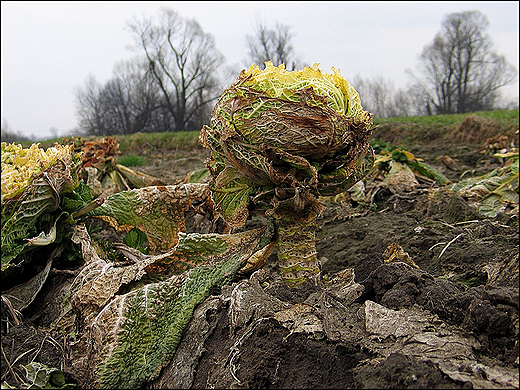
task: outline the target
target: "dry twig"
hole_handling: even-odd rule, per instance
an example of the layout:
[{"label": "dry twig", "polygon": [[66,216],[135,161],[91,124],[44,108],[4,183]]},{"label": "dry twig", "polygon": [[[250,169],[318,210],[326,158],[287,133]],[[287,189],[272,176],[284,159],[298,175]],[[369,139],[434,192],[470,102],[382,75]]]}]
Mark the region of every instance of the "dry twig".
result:
[{"label": "dry twig", "polygon": [[461,233],[449,242],[448,243],[443,249],[439,255],[438,258],[439,260],[441,257],[450,245],[463,235],[465,233]]}]

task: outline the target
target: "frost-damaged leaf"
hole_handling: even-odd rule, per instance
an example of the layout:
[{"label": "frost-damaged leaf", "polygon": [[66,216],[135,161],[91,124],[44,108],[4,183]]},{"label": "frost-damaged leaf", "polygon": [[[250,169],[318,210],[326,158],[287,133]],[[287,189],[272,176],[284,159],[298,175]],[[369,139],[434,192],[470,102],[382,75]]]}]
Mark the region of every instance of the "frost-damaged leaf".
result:
[{"label": "frost-damaged leaf", "polygon": [[119,192],[108,197],[102,205],[91,212],[89,216],[98,217],[108,222],[119,232],[128,232],[136,227],[147,235],[150,251],[162,251],[172,249],[177,242],[177,233],[185,230],[184,212],[188,210],[193,201],[202,202],[211,201],[208,185],[201,183],[189,183],[180,185],[158,186],[153,186]]},{"label": "frost-damaged leaf", "polygon": [[131,169],[116,163],[115,160],[116,155],[120,154],[119,145],[114,137],[107,137],[87,142],[83,148],[82,161],[82,176],[89,186],[94,197],[105,197],[121,191],[129,190],[133,188],[140,188],[149,186],[166,185],[163,181],[154,177],[140,172],[136,172]]},{"label": "frost-damaged leaf", "polygon": [[252,182],[238,173],[233,167],[226,167],[218,176],[212,189],[212,194],[213,200],[217,208],[232,228],[236,228],[244,225],[249,214],[248,208],[250,201],[250,196],[257,190]]},{"label": "frost-damaged leaf", "polygon": [[263,256],[269,255],[262,245],[271,241],[272,235],[264,228],[233,234],[180,234],[179,242],[174,249],[178,256],[202,256],[205,264],[178,275],[174,275],[165,281],[146,285],[122,295],[116,295],[91,321],[83,323],[88,327],[74,347],[72,360],[74,370],[81,385],[87,387],[116,388],[140,388],[144,382],[156,378],[172,356],[180,340],[183,331],[189,321],[196,306],[208,296],[211,288],[225,284],[260,250]]},{"label": "frost-damaged leaf", "polygon": [[362,183],[361,180],[370,172],[374,165],[375,156],[373,150],[370,149],[365,157],[357,161],[355,167],[348,167],[342,166],[328,173],[320,174],[319,179],[319,191],[320,195],[327,196],[338,194],[353,187],[357,183]]},{"label": "frost-damaged leaf", "polygon": [[[26,372],[26,376],[28,388],[33,389],[55,389],[62,388],[65,384],[65,378],[63,372],[56,368],[49,367],[43,364],[36,362],[31,362],[30,364],[23,366]],[[76,386],[72,386],[68,388],[73,388]]]},{"label": "frost-damaged leaf", "polygon": [[82,155],[82,167],[94,167],[101,171],[104,171],[116,164],[114,162],[115,155],[120,152],[118,151],[119,145],[115,137],[108,137],[87,142],[84,147]]},{"label": "frost-damaged leaf", "polygon": [[420,174],[438,182],[438,184],[443,185],[451,184],[451,181],[438,171],[422,161],[421,159],[417,158],[411,153],[405,150],[395,149],[391,155],[393,160],[401,163],[405,163],[414,171]]},{"label": "frost-damaged leaf", "polygon": [[167,185],[164,181],[149,175],[141,172],[137,172],[125,166],[116,163],[115,168],[124,178],[131,185],[136,188],[140,188],[150,186]]},{"label": "frost-damaged leaf", "polygon": [[389,161],[390,169],[383,182],[390,188],[399,192],[408,192],[414,190],[419,184],[412,170],[408,165],[397,162],[397,161],[393,160]]},{"label": "frost-damaged leaf", "polygon": [[90,317],[93,313],[96,314],[116,295],[121,286],[141,279],[145,273],[145,267],[161,258],[169,255],[169,252],[164,253],[156,256],[144,256],[138,261],[130,264],[120,265],[107,261],[99,256],[95,247],[92,243],[88,232],[83,224],[76,225],[72,241],[81,245],[83,257],[86,263],[74,280],[70,288],[70,298],[69,303],[80,310],[82,317],[86,319]]},{"label": "frost-damaged leaf", "polygon": [[506,211],[509,205],[513,205],[513,209],[518,209],[519,197],[519,155],[518,152],[495,156],[509,158],[507,164],[503,167],[495,169],[487,174],[481,176],[460,181],[450,187],[451,191],[455,192],[462,196],[469,198],[471,202],[476,204],[480,214],[489,217],[496,217],[499,212]]},{"label": "frost-damaged leaf", "polygon": [[10,301],[12,306],[15,310],[20,311],[27,307],[34,299],[41,289],[47,278],[52,264],[53,257],[49,258],[46,267],[34,277],[28,281],[20,285],[18,285],[6,291],[2,292],[2,296],[6,297]]}]

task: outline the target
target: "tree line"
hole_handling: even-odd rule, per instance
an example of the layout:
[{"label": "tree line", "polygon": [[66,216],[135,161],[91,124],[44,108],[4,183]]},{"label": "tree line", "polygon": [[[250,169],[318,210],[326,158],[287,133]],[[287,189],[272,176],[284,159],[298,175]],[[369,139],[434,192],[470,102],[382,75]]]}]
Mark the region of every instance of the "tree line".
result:
[{"label": "tree line", "polygon": [[[216,47],[213,37],[205,32],[195,20],[184,19],[172,9],[162,8],[157,17],[145,17],[128,22],[128,27],[134,39],[135,58],[115,64],[112,78],[102,85],[92,75],[87,78],[84,85],[76,90],[76,102],[80,133],[86,135],[109,135],[153,132],[198,130],[209,121],[212,107],[237,70],[225,66],[223,56]],[[417,75],[408,70],[414,82],[410,88],[396,90],[392,82],[381,77],[366,79],[358,76],[350,80],[362,98],[363,107],[378,117],[445,114],[519,107],[501,107],[499,88],[516,81],[517,70],[493,50],[492,43],[486,31],[489,24],[486,17],[476,10],[447,15],[442,23],[441,29],[430,44],[426,45],[419,57],[420,64]],[[293,36],[290,27],[280,23],[271,28],[259,22],[252,35],[246,35],[247,58],[244,64],[271,62],[278,66],[283,63],[288,70],[300,69],[305,65],[291,43]]]}]

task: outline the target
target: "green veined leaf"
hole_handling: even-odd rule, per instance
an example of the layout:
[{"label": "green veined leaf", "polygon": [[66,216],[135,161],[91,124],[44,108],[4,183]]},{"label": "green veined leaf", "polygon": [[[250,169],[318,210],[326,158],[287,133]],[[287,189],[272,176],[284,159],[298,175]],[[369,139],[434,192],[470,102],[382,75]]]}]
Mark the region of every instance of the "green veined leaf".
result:
[{"label": "green veined leaf", "polygon": [[123,242],[127,245],[133,248],[137,249],[144,254],[148,254],[149,250],[148,245],[147,238],[146,234],[137,228],[134,228],[128,232],[123,239]]},{"label": "green veined leaf", "polygon": [[244,225],[249,215],[248,207],[250,203],[250,196],[256,192],[256,188],[251,181],[241,175],[234,168],[226,167],[216,178],[212,193],[213,200],[217,208],[231,227],[236,228]]}]

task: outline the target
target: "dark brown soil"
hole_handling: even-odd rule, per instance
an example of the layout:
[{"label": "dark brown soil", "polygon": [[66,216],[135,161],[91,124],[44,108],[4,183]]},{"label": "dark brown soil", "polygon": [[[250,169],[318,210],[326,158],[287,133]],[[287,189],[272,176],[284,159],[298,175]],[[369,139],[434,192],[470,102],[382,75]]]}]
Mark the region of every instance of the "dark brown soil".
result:
[{"label": "dark brown soil", "polygon": [[[319,225],[317,246],[325,280],[330,282],[341,271],[353,268],[354,282],[360,288],[351,300],[339,299],[337,290],[309,285],[290,290],[278,278],[273,256],[264,268],[251,276],[243,277],[209,297],[197,310],[172,362],[148,388],[473,388],[518,388],[518,366],[519,362],[518,215],[503,215],[493,219],[484,219],[462,198],[442,190],[433,192],[428,184],[403,196],[380,190],[375,199],[375,206],[369,210],[349,201],[328,201]],[[63,294],[62,287],[73,276],[54,272],[45,284],[40,297],[24,311],[20,324],[6,327],[7,309],[2,302],[2,379],[15,386],[24,375],[21,365],[35,360],[64,370],[68,381],[74,383],[73,373],[68,372],[66,341],[48,331],[51,320],[56,317],[56,308],[46,306],[47,294]],[[459,366],[452,372],[447,367],[456,358],[442,354],[450,348],[440,349],[437,357],[429,353],[410,352],[410,344],[401,337],[368,332],[367,327],[369,304],[393,313],[409,313],[409,319],[417,315],[424,327],[422,335],[435,335],[439,338],[461,337],[460,354],[465,353],[467,344],[472,356],[467,362],[457,355]],[[459,168],[452,170],[440,163],[438,157],[447,154],[446,145],[418,145],[411,151],[455,181],[464,176],[482,174],[501,164],[501,160],[481,154],[477,145],[457,145],[448,149]],[[171,151],[155,151],[154,164],[134,169],[173,183],[189,172],[203,167],[206,151],[201,150],[172,161]],[[231,320],[235,292],[248,286],[261,305],[239,324]],[[321,331],[296,331],[296,322],[290,326],[274,314],[297,304],[307,305],[308,327],[319,322]],[[384,263],[383,252],[392,243],[399,244],[419,268],[400,262]],[[482,365],[478,374],[477,363]]]}]

